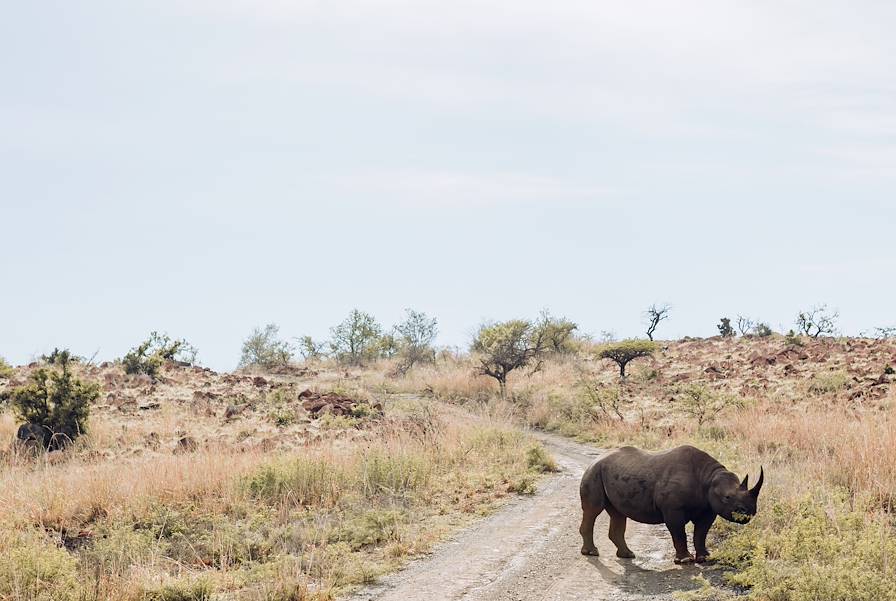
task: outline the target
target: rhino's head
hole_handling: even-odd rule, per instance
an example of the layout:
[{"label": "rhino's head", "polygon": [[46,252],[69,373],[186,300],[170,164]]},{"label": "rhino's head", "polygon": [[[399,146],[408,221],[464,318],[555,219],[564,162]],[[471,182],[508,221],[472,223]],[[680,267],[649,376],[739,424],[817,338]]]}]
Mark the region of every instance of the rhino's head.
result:
[{"label": "rhino's head", "polygon": [[726,520],[742,524],[747,523],[756,513],[758,496],[764,480],[764,471],[761,467],[759,478],[754,488],[748,488],[748,475],[739,484],[736,476],[728,472],[728,477],[718,477],[714,479],[710,487],[709,494],[710,505],[715,512]]}]

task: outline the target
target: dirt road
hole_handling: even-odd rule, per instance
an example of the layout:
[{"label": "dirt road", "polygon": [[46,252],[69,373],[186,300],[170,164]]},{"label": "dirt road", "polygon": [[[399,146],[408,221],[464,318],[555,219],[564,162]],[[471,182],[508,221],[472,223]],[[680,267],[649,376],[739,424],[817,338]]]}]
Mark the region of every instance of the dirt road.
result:
[{"label": "dirt road", "polygon": [[481,521],[440,546],[430,555],[412,563],[405,569],[351,596],[349,601],[555,601],[578,600],[622,601],[650,599],[672,599],[672,592],[697,588],[692,577],[716,571],[696,566],[678,567],[672,563],[673,550],[666,528],[629,522],[626,536],[629,546],[637,555],[636,560],[615,558],[615,548],[606,537],[608,520],[606,512],[599,517],[594,533],[601,557],[585,557],[580,554],[581,540],[578,529],[581,512],[578,499],[578,484],[582,473],[600,454],[599,450],[554,436],[538,434],[563,469],[560,473],[543,481],[535,496],[516,499],[497,513]]}]

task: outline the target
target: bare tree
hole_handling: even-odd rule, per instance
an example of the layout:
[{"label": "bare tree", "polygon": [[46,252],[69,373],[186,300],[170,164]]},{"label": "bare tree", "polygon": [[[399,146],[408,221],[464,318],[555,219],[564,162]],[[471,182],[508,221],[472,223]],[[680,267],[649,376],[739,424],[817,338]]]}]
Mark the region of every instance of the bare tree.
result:
[{"label": "bare tree", "polygon": [[652,341],[654,332],[661,321],[668,319],[672,307],[667,304],[661,305],[653,304],[644,312],[645,322],[648,325],[646,333],[650,341]]},{"label": "bare tree", "polygon": [[839,312],[836,310],[829,310],[826,304],[813,306],[810,310],[798,314],[795,323],[799,333],[813,338],[817,338],[822,335],[832,335],[837,333],[836,321],[839,317]]},{"label": "bare tree", "polygon": [[736,319],[737,329],[742,336],[752,333],[752,330],[756,327],[755,321],[745,316],[738,315]]}]

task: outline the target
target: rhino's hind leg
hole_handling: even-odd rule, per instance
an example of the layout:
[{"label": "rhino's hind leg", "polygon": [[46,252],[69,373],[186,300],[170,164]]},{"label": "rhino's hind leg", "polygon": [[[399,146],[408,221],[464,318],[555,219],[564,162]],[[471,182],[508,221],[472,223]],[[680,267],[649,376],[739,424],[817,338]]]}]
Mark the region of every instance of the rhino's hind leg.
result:
[{"label": "rhino's hind leg", "polygon": [[593,535],[594,523],[601,510],[590,507],[583,507],[583,516],[581,525],[579,530],[583,540],[583,545],[581,551],[582,555],[595,556],[599,556],[598,550],[594,544]]},{"label": "rhino's hind leg", "polygon": [[627,518],[616,510],[612,506],[608,506],[607,511],[610,516],[609,537],[617,548],[617,557],[624,558],[634,558],[635,554],[628,548],[624,535],[626,530]]},{"label": "rhino's hind leg", "polygon": [[599,552],[594,543],[593,534],[595,521],[599,514],[603,511],[606,499],[604,490],[599,470],[599,466],[595,465],[584,475],[580,489],[581,502],[583,513],[581,525],[579,530],[583,540],[583,545],[581,551],[582,555],[598,556]]}]

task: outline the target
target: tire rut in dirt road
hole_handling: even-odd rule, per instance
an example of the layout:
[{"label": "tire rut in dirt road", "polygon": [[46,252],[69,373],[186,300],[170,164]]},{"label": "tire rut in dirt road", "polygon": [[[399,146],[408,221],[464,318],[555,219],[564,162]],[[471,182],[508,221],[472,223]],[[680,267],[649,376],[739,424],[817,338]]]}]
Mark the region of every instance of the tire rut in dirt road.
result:
[{"label": "tire rut in dirt road", "polygon": [[599,518],[594,535],[601,557],[585,557],[580,554],[581,540],[578,529],[581,513],[578,495],[579,481],[584,470],[601,455],[599,450],[552,435],[536,433],[562,468],[560,473],[544,480],[535,496],[516,499],[495,514],[476,523],[450,540],[438,546],[431,555],[411,563],[405,569],[351,596],[350,601],[522,601],[613,600],[671,599],[673,592],[697,588],[693,576],[709,571],[695,566],[676,566],[672,561],[672,544],[665,527],[639,524],[629,521],[626,539],[637,556],[634,560],[615,558],[615,548],[607,538],[608,519],[605,512]]}]

